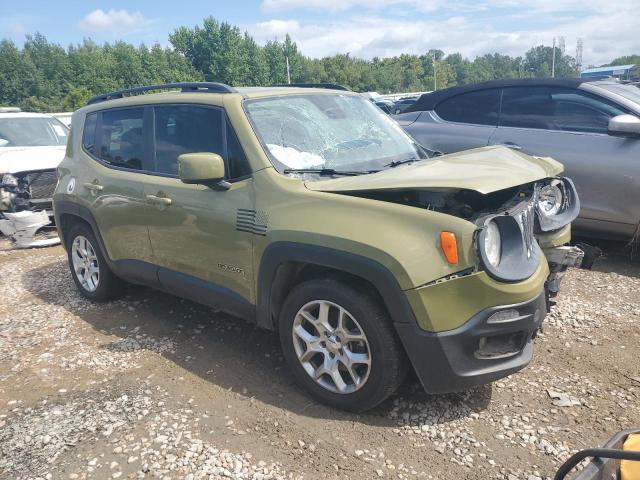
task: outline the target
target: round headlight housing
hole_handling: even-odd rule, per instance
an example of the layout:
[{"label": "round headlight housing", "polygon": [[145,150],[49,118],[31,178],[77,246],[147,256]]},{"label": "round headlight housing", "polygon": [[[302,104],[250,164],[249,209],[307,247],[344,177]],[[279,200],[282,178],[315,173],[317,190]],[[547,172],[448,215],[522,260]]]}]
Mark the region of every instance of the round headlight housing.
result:
[{"label": "round headlight housing", "polygon": [[557,214],[561,208],[563,200],[563,192],[557,182],[552,184],[547,184],[540,189],[538,196],[538,208],[541,213],[547,216],[552,216]]},{"label": "round headlight housing", "polygon": [[11,174],[5,174],[2,178],[1,184],[4,186],[11,186],[13,187],[18,186],[18,181],[16,177]]},{"label": "round headlight housing", "polygon": [[484,249],[487,260],[493,267],[497,267],[500,262],[502,250],[500,230],[496,222],[492,220],[485,226],[484,245]]}]

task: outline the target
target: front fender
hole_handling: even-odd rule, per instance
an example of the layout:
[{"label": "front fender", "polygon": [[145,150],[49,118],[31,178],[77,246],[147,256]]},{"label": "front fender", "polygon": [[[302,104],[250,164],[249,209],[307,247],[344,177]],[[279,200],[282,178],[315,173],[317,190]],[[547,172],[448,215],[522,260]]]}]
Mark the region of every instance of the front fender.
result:
[{"label": "front fender", "polygon": [[272,316],[273,308],[271,295],[278,269],[287,262],[296,262],[329,268],[365,279],[373,284],[381,297],[394,322],[407,322],[411,320],[415,321],[415,316],[394,274],[386,267],[375,260],[359,255],[318,245],[292,242],[288,241],[272,242],[263,252],[258,273],[257,290],[257,322],[259,326],[270,329],[274,327]]}]

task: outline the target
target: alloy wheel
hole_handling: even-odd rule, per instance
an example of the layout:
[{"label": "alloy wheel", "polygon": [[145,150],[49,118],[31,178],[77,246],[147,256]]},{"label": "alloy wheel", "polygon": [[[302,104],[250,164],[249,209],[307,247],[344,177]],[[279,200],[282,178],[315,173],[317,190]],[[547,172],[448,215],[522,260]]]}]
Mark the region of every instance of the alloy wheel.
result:
[{"label": "alloy wheel", "polygon": [[297,313],[293,322],[292,335],[295,351],[302,367],[315,382],[331,392],[342,394],[349,394],[363,387],[368,379],[371,367],[371,349],[363,329],[354,317],[344,308],[337,304],[324,300],[314,300],[304,305]]},{"label": "alloy wheel", "polygon": [[91,243],[86,237],[79,235],[73,241],[71,254],[72,258],[73,268],[77,279],[84,289],[89,292],[94,292],[98,287],[100,275],[98,259],[94,248]]}]

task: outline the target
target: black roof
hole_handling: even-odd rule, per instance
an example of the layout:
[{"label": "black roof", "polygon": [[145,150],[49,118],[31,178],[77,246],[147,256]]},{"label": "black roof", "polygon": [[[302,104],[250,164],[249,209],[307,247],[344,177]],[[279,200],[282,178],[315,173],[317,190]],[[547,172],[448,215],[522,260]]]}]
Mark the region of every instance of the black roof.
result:
[{"label": "black roof", "polygon": [[350,91],[349,88],[339,84],[323,82],[319,83],[308,83],[281,83],[272,85],[275,87],[287,87],[310,88],[319,88],[339,90],[346,91]]},{"label": "black roof", "polygon": [[125,89],[95,96],[88,100],[87,105],[93,104],[113,99],[122,98],[126,96],[155,91],[173,89],[181,89],[182,92],[199,92],[222,93],[234,93],[237,91],[228,85],[215,82],[180,82],[164,84],[151,85]]},{"label": "black roof", "polygon": [[450,97],[463,93],[487,89],[508,87],[525,86],[551,86],[572,88],[576,88],[586,82],[593,81],[593,79],[583,78],[569,78],[565,79],[551,78],[529,78],[525,79],[518,79],[496,80],[447,88],[424,94],[411,106],[404,113],[416,111],[426,111],[433,110],[438,103]]}]

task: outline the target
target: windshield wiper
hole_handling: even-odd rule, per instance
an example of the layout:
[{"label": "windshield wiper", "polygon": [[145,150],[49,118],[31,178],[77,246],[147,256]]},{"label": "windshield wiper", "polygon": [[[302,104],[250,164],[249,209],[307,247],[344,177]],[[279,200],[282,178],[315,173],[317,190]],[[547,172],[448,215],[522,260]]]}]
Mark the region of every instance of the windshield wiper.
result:
[{"label": "windshield wiper", "polygon": [[321,168],[319,169],[285,169],[283,173],[287,174],[290,173],[308,173],[317,174],[323,176],[330,176],[334,175],[345,176],[354,176],[366,174],[371,173],[377,172],[373,170],[369,171],[349,171],[337,170],[329,168]]},{"label": "windshield wiper", "polygon": [[410,158],[406,159],[394,161],[393,161],[385,165],[383,166],[393,168],[403,164],[413,163],[413,162],[421,160],[420,158]]}]

